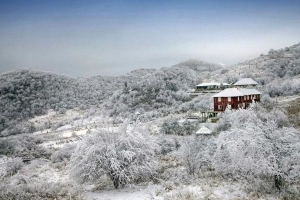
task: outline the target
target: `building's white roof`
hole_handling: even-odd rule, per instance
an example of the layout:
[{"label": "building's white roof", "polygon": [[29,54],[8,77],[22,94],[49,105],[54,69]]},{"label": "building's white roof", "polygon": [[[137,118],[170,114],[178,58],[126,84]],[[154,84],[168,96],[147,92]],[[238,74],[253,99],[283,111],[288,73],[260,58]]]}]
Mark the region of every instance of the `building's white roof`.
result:
[{"label": "building's white roof", "polygon": [[214,95],[213,97],[231,97],[244,96],[244,95],[241,91],[236,88],[228,88]]},{"label": "building's white roof", "polygon": [[203,126],[195,133],[198,134],[210,134],[213,132],[211,130],[204,126]]},{"label": "building's white roof", "polygon": [[237,82],[233,85],[257,85],[258,83],[252,79],[250,78],[243,78],[241,79]]},{"label": "building's white roof", "polygon": [[245,95],[254,95],[261,94],[261,92],[259,92],[259,91],[255,89],[251,89],[239,88],[240,91]]},{"label": "building's white roof", "polygon": [[226,85],[230,85],[227,83],[217,83],[211,82],[209,83],[202,83],[197,85],[197,87],[204,86],[204,87],[207,86],[220,86],[221,84]]},{"label": "building's white roof", "polygon": [[234,97],[248,95],[252,95],[261,94],[260,92],[255,89],[236,88],[228,88],[214,95],[213,97]]}]

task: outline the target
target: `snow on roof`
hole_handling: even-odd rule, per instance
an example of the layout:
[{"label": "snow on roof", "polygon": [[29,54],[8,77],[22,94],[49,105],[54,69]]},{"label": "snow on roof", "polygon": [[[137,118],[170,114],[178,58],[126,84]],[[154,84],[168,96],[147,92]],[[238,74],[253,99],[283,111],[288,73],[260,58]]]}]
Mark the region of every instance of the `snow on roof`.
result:
[{"label": "snow on roof", "polygon": [[228,88],[214,95],[213,97],[231,97],[244,96],[244,94],[236,88]]},{"label": "snow on roof", "polygon": [[243,78],[241,79],[237,82],[233,85],[257,85],[258,83],[252,79],[250,78]]},{"label": "snow on roof", "polygon": [[203,126],[195,133],[198,134],[210,134],[213,132],[211,130],[204,126]]},{"label": "snow on roof", "polygon": [[228,88],[214,95],[213,97],[234,97],[248,95],[252,95],[261,94],[261,92],[260,92],[255,89],[236,88]]},{"label": "snow on roof", "polygon": [[212,82],[210,83],[202,83],[197,85],[197,87],[206,86],[220,86],[221,84],[224,85],[230,85],[227,83],[216,83]]},{"label": "snow on roof", "polygon": [[245,95],[252,95],[261,94],[261,92],[259,92],[259,91],[255,89],[251,89],[239,88],[240,91]]}]

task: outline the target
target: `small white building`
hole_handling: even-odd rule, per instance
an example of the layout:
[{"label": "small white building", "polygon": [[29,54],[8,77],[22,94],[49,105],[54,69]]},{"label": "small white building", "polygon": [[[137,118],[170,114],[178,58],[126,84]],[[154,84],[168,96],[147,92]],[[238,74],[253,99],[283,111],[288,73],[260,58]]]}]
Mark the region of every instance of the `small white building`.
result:
[{"label": "small white building", "polygon": [[250,78],[243,78],[241,79],[237,82],[232,85],[236,86],[245,87],[250,86],[254,86],[258,85],[258,83],[252,79]]},{"label": "small white building", "polygon": [[203,83],[199,84],[196,86],[198,90],[199,89],[216,89],[227,88],[231,85],[227,83],[219,83],[211,82],[209,83]]},{"label": "small white building", "polygon": [[196,135],[208,135],[212,134],[212,131],[206,127],[204,126],[202,126],[196,133]]}]

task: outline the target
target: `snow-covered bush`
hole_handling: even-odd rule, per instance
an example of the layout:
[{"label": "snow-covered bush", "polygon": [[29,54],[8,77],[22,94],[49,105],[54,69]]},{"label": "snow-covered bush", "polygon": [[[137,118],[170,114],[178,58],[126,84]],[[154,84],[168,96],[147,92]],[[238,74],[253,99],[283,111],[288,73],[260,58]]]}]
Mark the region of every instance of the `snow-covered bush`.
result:
[{"label": "snow-covered bush", "polygon": [[231,125],[229,121],[226,117],[221,116],[221,117],[216,125],[214,129],[216,132],[219,132],[228,130],[231,126]]},{"label": "snow-covered bush", "polygon": [[199,126],[199,122],[198,121],[194,122],[193,122],[186,120],[188,121],[186,121],[181,125],[182,129],[182,135],[190,135],[195,134],[195,133],[197,130]]},{"label": "snow-covered bush", "polygon": [[265,112],[255,112],[255,107],[249,108],[251,109],[232,111],[227,113],[227,117],[231,120],[231,129],[225,132],[221,132],[217,140],[217,147],[213,162],[214,167],[220,174],[228,174],[233,176],[245,178],[251,181],[260,179],[263,180],[272,180],[271,183],[276,187],[281,189],[291,184],[300,182],[300,132],[293,128],[283,127],[284,123],[282,121],[283,116],[273,116],[280,111],[274,111],[269,114]]},{"label": "snow-covered bush", "polygon": [[21,158],[12,158],[4,156],[0,158],[0,180],[8,176],[11,176],[17,173],[22,167],[24,165]]},{"label": "snow-covered bush", "polygon": [[43,147],[39,145],[37,145],[41,143],[43,139],[41,137],[34,135],[36,136],[30,135],[19,135],[12,138],[1,138],[0,141],[0,154],[2,154],[11,157],[20,157],[41,158],[49,158],[51,154],[50,150]]},{"label": "snow-covered bush", "polygon": [[282,96],[295,95],[299,94],[300,90],[300,80],[298,79],[294,80],[290,80],[290,78],[286,78],[288,79],[275,79],[267,84],[263,89],[265,93],[269,94],[269,96],[273,97]]},{"label": "snow-covered bush", "polygon": [[[196,136],[193,138],[189,138],[183,142],[182,147],[181,145],[179,156],[181,160],[183,165],[186,169],[190,175],[194,175],[198,173],[202,166],[203,167],[211,167],[211,159],[215,150],[214,138],[213,138],[209,136]],[[208,138],[205,137],[210,137]]]},{"label": "snow-covered bush", "polygon": [[144,127],[137,127],[134,125],[131,126],[127,125],[123,125],[118,131],[114,132],[107,130],[90,135],[78,145],[70,160],[70,175],[77,180],[82,182],[93,181],[104,175],[106,175],[113,181],[115,188],[121,187],[128,183],[143,181],[147,180],[153,176],[156,172],[158,163],[155,158],[159,148],[157,140],[154,136],[150,135],[149,130]]},{"label": "snow-covered bush", "polygon": [[186,135],[190,135],[196,132],[197,129],[199,124],[197,123],[199,122],[191,122],[187,120],[180,124],[178,121],[178,119],[172,118],[164,121],[161,127],[161,133],[169,135],[179,135],[183,136]]},{"label": "snow-covered bush", "polygon": [[74,151],[76,147],[75,145],[65,144],[67,145],[65,145],[60,149],[53,153],[50,158],[53,163],[63,162],[64,161],[69,161],[71,156]]},{"label": "snow-covered bush", "polygon": [[54,183],[56,184],[45,182],[35,182],[33,183],[26,183],[15,185],[11,185],[4,183],[0,183],[0,199],[7,200],[25,199],[38,200],[51,200],[55,199],[66,200],[72,199],[77,200],[81,200],[85,198],[80,194],[82,193],[82,189],[80,187],[70,184]]},{"label": "snow-covered bush", "polygon": [[273,106],[273,104],[274,100],[268,95],[270,94],[263,94],[261,98],[261,103],[265,105],[266,107]]},{"label": "snow-covered bush", "polygon": [[161,148],[161,154],[166,155],[166,154],[175,150],[179,150],[177,149],[181,146],[180,145],[179,141],[175,138],[173,138],[167,137],[167,136],[163,134],[163,136],[162,134],[160,138],[159,145],[161,146],[160,150]]},{"label": "snow-covered bush", "polygon": [[179,124],[177,119],[172,119],[174,118],[166,120],[165,120],[162,125],[161,130],[162,133],[165,134],[170,135],[172,134],[176,135],[180,135],[181,128]]}]

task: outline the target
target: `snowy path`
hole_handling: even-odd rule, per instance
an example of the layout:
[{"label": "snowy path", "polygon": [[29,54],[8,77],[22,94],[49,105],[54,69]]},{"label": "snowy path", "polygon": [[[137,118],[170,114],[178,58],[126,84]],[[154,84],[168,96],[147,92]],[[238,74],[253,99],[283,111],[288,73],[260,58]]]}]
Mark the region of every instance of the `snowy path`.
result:
[{"label": "snowy path", "polygon": [[150,185],[146,187],[140,186],[128,187],[123,189],[115,190],[116,189],[111,190],[103,191],[90,192],[86,193],[88,200],[162,200],[163,198],[159,196],[156,196],[155,193],[156,189],[160,186],[154,185]]}]

